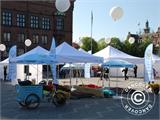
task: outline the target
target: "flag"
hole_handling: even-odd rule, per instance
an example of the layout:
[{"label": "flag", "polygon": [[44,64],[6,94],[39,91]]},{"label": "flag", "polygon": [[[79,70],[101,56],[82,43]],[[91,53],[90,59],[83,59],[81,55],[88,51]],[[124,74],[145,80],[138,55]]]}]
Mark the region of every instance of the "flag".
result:
[{"label": "flag", "polygon": [[93,12],[91,10],[91,55],[92,53],[92,48],[93,50],[92,45],[92,34],[93,22]]},{"label": "flag", "polygon": [[14,46],[10,49],[9,54],[9,71],[7,77],[8,80],[12,81],[12,84],[16,84],[17,83],[16,78],[17,73],[16,62],[16,46]]},{"label": "flag", "polygon": [[[53,36],[52,41],[52,42],[49,55],[55,60],[56,58],[56,49],[55,40]],[[53,81],[54,84],[58,84],[58,81],[56,77],[56,63],[52,63],[54,64],[51,64],[51,69],[52,73]]]},{"label": "flag", "polygon": [[144,60],[144,81],[147,82],[154,81],[153,72],[152,58],[153,44],[152,44],[148,45],[148,46],[145,51]]},{"label": "flag", "polygon": [[93,24],[93,12],[91,10],[91,27]]}]

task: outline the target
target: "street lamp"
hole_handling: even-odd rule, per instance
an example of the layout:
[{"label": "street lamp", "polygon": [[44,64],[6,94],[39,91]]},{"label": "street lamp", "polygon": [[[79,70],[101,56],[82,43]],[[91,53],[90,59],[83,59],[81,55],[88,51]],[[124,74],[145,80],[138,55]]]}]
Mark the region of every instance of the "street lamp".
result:
[{"label": "street lamp", "polygon": [[0,62],[1,60],[1,51],[5,51],[6,50],[6,46],[4,44],[0,44]]},{"label": "street lamp", "polygon": [[30,39],[26,39],[25,42],[25,46],[29,47],[32,43]]},{"label": "street lamp", "polygon": [[5,51],[6,50],[6,46],[4,44],[0,44],[0,51]]},{"label": "street lamp", "polygon": [[132,44],[135,42],[135,38],[134,37],[130,37],[129,39],[129,43]]},{"label": "street lamp", "polygon": [[[30,39],[26,39],[25,42],[25,52],[27,52],[26,46],[27,47],[29,47],[32,43]],[[26,78],[27,80],[27,76],[29,71],[26,70]],[[27,69],[29,70],[29,68],[24,68]],[[29,80],[29,75],[28,78]],[[28,67],[29,67],[29,66],[28,65]]]}]

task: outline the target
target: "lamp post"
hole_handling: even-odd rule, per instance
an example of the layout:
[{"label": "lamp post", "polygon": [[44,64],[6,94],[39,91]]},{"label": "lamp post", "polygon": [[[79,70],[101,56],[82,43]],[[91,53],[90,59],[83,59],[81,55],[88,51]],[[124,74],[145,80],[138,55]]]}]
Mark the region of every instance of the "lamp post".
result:
[{"label": "lamp post", "polygon": [[6,46],[4,44],[0,44],[0,62],[1,60],[1,52],[6,50]]},{"label": "lamp post", "polygon": [[[25,42],[25,52],[27,52],[27,47],[29,47],[32,43],[30,39],[26,39]],[[27,80],[27,75],[29,71],[28,72],[26,70],[26,78]],[[29,75],[28,78],[29,80]],[[29,70],[29,68],[27,69]]]}]

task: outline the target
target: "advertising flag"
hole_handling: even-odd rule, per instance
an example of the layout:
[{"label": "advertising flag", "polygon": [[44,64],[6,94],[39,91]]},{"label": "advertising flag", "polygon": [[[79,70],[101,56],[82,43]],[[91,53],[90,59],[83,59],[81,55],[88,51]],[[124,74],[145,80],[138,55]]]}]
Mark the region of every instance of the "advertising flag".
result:
[{"label": "advertising flag", "polygon": [[152,58],[153,44],[152,44],[148,45],[148,46],[145,51],[144,60],[144,81],[147,82],[154,81],[153,72]]},{"label": "advertising flag", "polygon": [[10,49],[9,54],[9,71],[7,77],[7,79],[12,81],[12,84],[16,84],[16,77],[17,73],[16,62],[16,46],[14,46]]},{"label": "advertising flag", "polygon": [[[52,41],[51,48],[50,49],[50,53],[49,53],[51,57],[55,60],[56,58],[56,49],[55,40],[53,36]],[[53,79],[53,83],[58,84],[58,81],[56,77],[56,63],[52,63],[54,64],[51,64],[51,68]]]}]

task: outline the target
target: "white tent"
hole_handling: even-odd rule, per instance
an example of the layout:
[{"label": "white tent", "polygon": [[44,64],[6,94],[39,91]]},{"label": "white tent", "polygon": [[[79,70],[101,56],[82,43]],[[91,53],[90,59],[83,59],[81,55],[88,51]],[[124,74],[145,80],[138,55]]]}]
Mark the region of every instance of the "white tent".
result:
[{"label": "white tent", "polygon": [[[0,80],[3,79],[4,79],[4,66],[7,66],[9,62],[8,59],[8,58],[0,62]],[[8,69],[7,68],[7,70],[8,70]]]},{"label": "white tent", "polygon": [[16,59],[16,63],[23,64],[53,64],[51,63],[56,62],[56,60],[52,58],[49,54],[49,52],[45,49],[39,46],[37,46],[37,47],[24,54],[17,57]]},{"label": "white tent", "polygon": [[160,57],[154,54],[153,55],[153,59],[152,57],[153,63],[157,63],[160,64]]},{"label": "white tent", "polygon": [[9,62],[9,58],[6,59],[0,62],[1,65],[7,65]]},{"label": "white tent", "polygon": [[65,42],[64,42],[56,48],[56,59],[58,62],[59,63],[101,63],[103,62],[103,58],[94,56],[88,53],[83,52],[79,51],[71,46]]},{"label": "white tent", "polygon": [[37,65],[40,64],[51,64],[56,61],[54,60],[56,59],[52,59],[52,58],[49,54],[49,52],[45,49],[39,46],[37,46],[37,47],[24,54],[17,57],[16,58],[14,61],[9,61],[12,63],[17,63],[17,79],[21,79],[24,80],[26,76],[24,69],[24,64],[29,64],[29,71],[27,72],[31,73],[31,74],[28,79],[35,79],[37,83],[42,80],[42,65]]},{"label": "white tent", "polygon": [[[109,46],[100,51],[94,54],[94,55],[103,57],[105,61],[108,59],[118,59],[125,60],[132,63],[137,64],[138,67],[137,72],[137,76],[139,77],[143,77],[144,75],[144,58],[135,57],[127,54],[123,52],[118,50],[118,49],[113,48],[112,46]],[[153,61],[154,65],[153,65],[157,72],[157,76],[159,76],[160,78],[160,58],[158,56],[154,55],[153,56]],[[134,69],[130,68],[128,74],[130,76],[134,76],[133,70]],[[114,73],[115,69],[114,68],[110,70],[111,74],[111,76],[116,76],[115,71]],[[122,71],[122,69],[119,69],[119,74],[117,75],[119,76],[123,76],[123,73],[121,72],[120,71]]]},{"label": "white tent", "polygon": [[118,59],[125,60],[132,63],[136,64],[140,64],[141,62],[141,65],[144,61],[143,58],[139,58],[139,57],[132,56],[121,51],[111,46],[107,46],[107,47],[98,52],[93,55],[97,56],[102,57],[104,58],[104,62],[110,59]]},{"label": "white tent", "polygon": [[[42,65],[36,65],[30,64],[29,67],[29,73],[32,73],[30,77],[28,78],[31,79],[37,79],[37,75],[38,75],[38,79],[42,79]],[[24,80],[26,76],[25,73],[24,68],[25,64],[18,64],[16,65],[17,67],[17,79],[19,79]],[[0,79],[2,79],[3,81],[4,77],[4,66],[7,66],[7,73],[8,75],[8,71],[9,59],[8,58],[6,59],[1,62],[0,63]],[[38,73],[37,71],[38,69]]]}]

